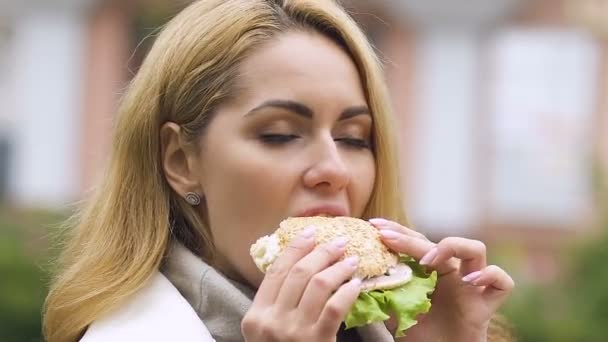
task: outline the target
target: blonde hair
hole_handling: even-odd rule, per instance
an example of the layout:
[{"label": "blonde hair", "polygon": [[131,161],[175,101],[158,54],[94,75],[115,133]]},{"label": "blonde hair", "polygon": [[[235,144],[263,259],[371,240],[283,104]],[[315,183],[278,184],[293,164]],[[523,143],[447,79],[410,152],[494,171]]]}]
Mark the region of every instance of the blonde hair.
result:
[{"label": "blonde hair", "polygon": [[141,288],[160,266],[171,239],[176,239],[207,261],[213,263],[214,246],[204,217],[200,217],[184,200],[169,187],[162,170],[159,132],[162,124],[169,121],[179,124],[187,137],[192,141],[202,134],[218,106],[238,93],[238,68],[242,61],[256,48],[276,35],[289,30],[311,30],[325,35],[341,46],[352,58],[358,69],[374,121],[373,142],[377,171],[373,194],[363,217],[384,217],[406,223],[399,187],[396,152],[390,122],[390,109],[380,64],[365,36],[348,14],[336,3],[326,0],[203,0],[191,4],[164,27],[126,93],[119,110],[109,165],[102,183],[85,207],[67,224],[70,228],[58,265],[60,270],[53,282],[45,304],[44,335],[48,341],[74,341],[80,338],[90,324],[119,305]]}]

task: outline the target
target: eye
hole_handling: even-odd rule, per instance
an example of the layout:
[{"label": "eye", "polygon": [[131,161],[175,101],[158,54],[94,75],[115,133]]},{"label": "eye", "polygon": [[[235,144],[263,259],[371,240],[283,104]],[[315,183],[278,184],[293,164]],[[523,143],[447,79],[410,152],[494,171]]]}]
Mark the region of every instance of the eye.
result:
[{"label": "eye", "polygon": [[260,136],[259,134],[259,139],[264,143],[272,145],[278,145],[285,144],[289,142],[299,138],[299,136],[291,134],[261,134]]},{"label": "eye", "polygon": [[368,149],[370,148],[370,144],[367,140],[355,138],[337,138],[339,139],[335,139],[335,141],[340,142],[347,145],[349,147],[351,147],[359,149]]}]

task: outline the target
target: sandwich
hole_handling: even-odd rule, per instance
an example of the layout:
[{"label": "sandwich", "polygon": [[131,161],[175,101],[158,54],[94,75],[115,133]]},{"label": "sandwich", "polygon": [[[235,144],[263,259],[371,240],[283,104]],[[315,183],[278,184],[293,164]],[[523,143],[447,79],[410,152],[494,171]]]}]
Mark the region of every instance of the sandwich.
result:
[{"label": "sandwich", "polygon": [[428,312],[431,305],[429,296],[435,288],[437,277],[436,272],[429,273],[411,257],[393,252],[384,245],[376,228],[366,221],[349,217],[292,217],[281,222],[279,227],[273,234],[259,238],[250,248],[250,254],[258,268],[265,273],[282,251],[300,231],[309,226],[315,226],[315,241],[318,246],[340,237],[347,237],[348,241],[343,258],[356,255],[360,260],[353,276],[362,279],[360,294],[344,321],[347,329],[387,320],[392,316],[396,317],[397,327],[394,333],[396,337],[404,336],[406,330],[417,323],[416,316]]}]

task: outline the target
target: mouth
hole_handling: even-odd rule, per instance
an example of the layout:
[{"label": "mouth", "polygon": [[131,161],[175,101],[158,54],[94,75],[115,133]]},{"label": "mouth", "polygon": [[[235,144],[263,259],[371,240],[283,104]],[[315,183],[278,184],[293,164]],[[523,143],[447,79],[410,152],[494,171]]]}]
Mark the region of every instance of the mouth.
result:
[{"label": "mouth", "polygon": [[321,216],[326,217],[349,216],[348,212],[344,206],[338,205],[333,205],[329,204],[325,205],[316,206],[306,209],[298,213],[297,216],[302,217]]}]

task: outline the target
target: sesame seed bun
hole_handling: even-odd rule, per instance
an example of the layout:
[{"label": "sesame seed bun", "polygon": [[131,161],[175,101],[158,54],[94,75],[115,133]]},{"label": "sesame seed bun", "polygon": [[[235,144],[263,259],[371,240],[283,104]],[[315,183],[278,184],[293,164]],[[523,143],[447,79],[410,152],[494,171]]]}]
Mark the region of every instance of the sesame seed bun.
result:
[{"label": "sesame seed bun", "polygon": [[275,233],[278,239],[282,251],[298,233],[305,228],[311,226],[315,226],[315,240],[318,245],[329,242],[339,237],[344,237],[348,238],[348,242],[346,246],[346,250],[342,259],[351,256],[359,256],[359,262],[357,270],[354,276],[364,279],[385,274],[391,266],[395,266],[398,261],[398,255],[392,252],[381,242],[378,230],[368,222],[357,218],[347,217],[295,217],[289,218],[281,222],[279,228]]},{"label": "sesame seed bun", "polygon": [[311,226],[315,226],[315,242],[319,245],[329,242],[339,237],[346,237],[348,241],[344,255],[341,259],[353,256],[359,256],[359,264],[354,276],[363,279],[383,275],[393,266],[397,264],[398,256],[387,248],[382,242],[377,230],[368,222],[354,217],[328,217],[315,216],[311,217],[291,217],[280,223],[279,227],[273,235],[260,238],[250,249],[250,253],[261,272],[266,272],[266,270],[282,250],[305,228]]}]

